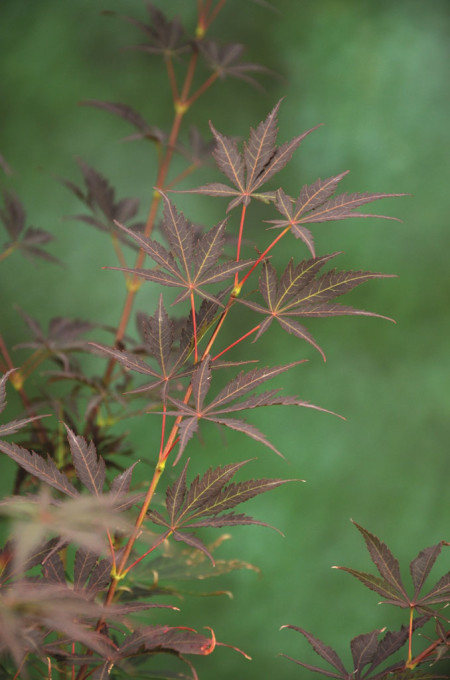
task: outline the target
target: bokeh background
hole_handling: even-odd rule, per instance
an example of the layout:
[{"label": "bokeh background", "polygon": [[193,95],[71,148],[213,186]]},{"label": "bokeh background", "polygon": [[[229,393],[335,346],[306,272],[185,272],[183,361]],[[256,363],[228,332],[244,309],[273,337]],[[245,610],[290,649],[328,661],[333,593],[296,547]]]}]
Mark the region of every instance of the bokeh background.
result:
[{"label": "bokeh background", "polygon": [[[371,569],[361,537],[350,523],[350,517],[381,537],[405,565],[423,548],[450,536],[448,522],[450,372],[449,161],[449,4],[447,0],[304,0],[277,0],[275,13],[251,1],[228,0],[211,34],[223,40],[247,44],[246,60],[264,64],[282,77],[261,76],[262,92],[230,78],[213,86],[186,117],[208,135],[208,120],[226,134],[244,137],[283,96],[279,138],[282,142],[321,122],[326,124],[304,141],[287,170],[275,181],[296,196],[303,184],[351,169],[341,188],[346,191],[408,192],[411,197],[380,202],[376,211],[402,218],[402,223],[370,219],[313,226],[318,254],[343,250],[338,266],[398,274],[398,279],[371,282],[352,293],[347,303],[394,317],[398,325],[371,318],[318,319],[309,326],[328,356],[325,364],[312,348],[275,329],[254,345],[241,346],[240,358],[260,357],[262,365],[309,358],[282,380],[286,391],[345,415],[347,422],[305,409],[287,408],[249,414],[249,420],[263,430],[288,459],[286,463],[252,441],[227,435],[225,443],[214,430],[204,429],[204,444],[193,443],[189,454],[200,472],[211,464],[255,457],[248,474],[307,479],[249,503],[247,511],[281,529],[285,538],[268,529],[243,527],[234,531],[217,556],[238,557],[262,568],[261,579],[249,570],[201,584],[201,590],[233,590],[234,598],[185,598],[171,625],[213,626],[218,639],[241,647],[253,657],[251,664],[225,648],[198,663],[201,678],[308,678],[311,674],[276,656],[280,651],[313,663],[317,660],[300,635],[278,629],[285,623],[300,625],[333,646],[348,661],[350,640],[355,634],[404,622],[397,612],[376,604],[378,598],[344,573],[329,570],[333,564]],[[156,57],[121,49],[141,39],[130,24],[100,13],[104,8],[145,19],[145,5],[139,0],[39,0],[2,0],[0,30],[0,151],[16,173],[3,184],[16,190],[26,205],[30,223],[53,232],[58,239],[50,249],[67,267],[31,265],[16,254],[1,264],[1,330],[11,346],[24,338],[24,328],[13,303],[46,324],[50,317],[67,315],[116,325],[124,295],[121,275],[99,269],[116,263],[110,243],[85,225],[60,218],[80,211],[80,205],[53,176],[81,179],[74,158],[80,156],[111,179],[120,196],[139,196],[144,219],[151,196],[155,165],[153,147],[144,143],[119,143],[131,131],[122,121],[106,113],[76,106],[80,100],[94,98],[125,103],[138,109],[150,122],[165,128],[173,115],[164,70]],[[225,206],[219,199],[179,195],[177,203],[191,219],[211,225],[223,218]],[[138,419],[124,424],[144,457],[157,444],[158,427]],[[270,237],[261,221],[275,216],[255,205],[248,218],[249,229],[263,248]],[[193,25],[195,1],[167,0],[153,3]],[[290,238],[273,258],[281,264],[292,255],[300,260],[308,255],[300,242]],[[142,291],[138,307],[153,314],[158,292],[147,285]],[[221,177],[213,166],[186,181],[186,189]],[[231,342],[248,322],[245,314],[238,314],[222,340]],[[4,492],[10,491],[14,468],[2,460]],[[436,571],[449,569],[447,554]],[[237,227],[238,213],[231,214],[230,228]]]}]

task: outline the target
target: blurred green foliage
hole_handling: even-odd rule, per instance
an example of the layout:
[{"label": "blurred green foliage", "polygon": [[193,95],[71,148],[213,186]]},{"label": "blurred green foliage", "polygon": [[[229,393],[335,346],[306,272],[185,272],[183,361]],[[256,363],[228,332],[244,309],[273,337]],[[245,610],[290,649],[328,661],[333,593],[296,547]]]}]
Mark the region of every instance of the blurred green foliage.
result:
[{"label": "blurred green foliage", "polygon": [[[450,327],[449,207],[449,94],[448,43],[450,11],[448,0],[336,0],[276,1],[276,14],[251,2],[229,0],[212,33],[227,41],[248,43],[247,57],[281,73],[281,80],[263,76],[264,92],[254,91],[243,82],[227,80],[208,91],[187,116],[207,134],[209,118],[222,132],[243,137],[285,95],[280,116],[281,142],[320,122],[326,124],[304,142],[279,182],[295,196],[303,184],[351,169],[341,188],[346,191],[409,192],[413,197],[382,202],[377,210],[402,218],[403,223],[370,219],[314,226],[318,254],[343,249],[338,266],[399,274],[399,279],[371,282],[354,293],[348,303],[396,318],[397,326],[371,317],[316,320],[310,327],[328,356],[326,365],[313,349],[276,330],[252,346],[241,346],[239,357],[250,358],[255,351],[265,364],[310,358],[283,380],[287,391],[347,416],[347,422],[317,413],[286,408],[250,417],[288,457],[289,465],[237,436],[229,436],[224,450],[217,432],[205,428],[204,445],[193,445],[191,455],[201,470],[220,461],[257,456],[253,474],[307,479],[306,485],[292,485],[248,506],[254,515],[279,527],[287,538],[261,528],[238,528],[221,553],[257,564],[264,574],[260,581],[250,572],[225,577],[219,588],[232,590],[236,598],[185,599],[175,622],[199,627],[213,625],[218,639],[241,647],[255,659],[250,663],[223,648],[198,664],[201,678],[307,678],[309,674],[274,656],[280,651],[308,660],[306,647],[294,633],[277,631],[285,622],[303,626],[348,656],[348,640],[359,633],[401,622],[397,613],[375,606],[377,598],[342,573],[329,571],[332,564],[369,568],[360,538],[347,520],[351,517],[386,541],[405,566],[420,548],[448,538],[449,418],[450,405],[448,343]],[[140,196],[144,218],[150,201],[155,164],[151,145],[118,143],[130,131],[118,118],[76,104],[90,98],[123,102],[136,108],[152,123],[166,127],[172,113],[164,70],[155,57],[121,49],[137,40],[134,28],[116,18],[99,14],[104,8],[144,18],[144,4],[136,0],[75,0],[71,2],[2,0],[0,36],[2,103],[0,111],[0,151],[16,173],[3,184],[14,188],[26,204],[30,223],[53,232],[59,240],[51,250],[67,267],[30,265],[17,254],[3,262],[0,271],[2,297],[1,328],[11,346],[23,339],[23,327],[13,302],[43,322],[58,314],[117,324],[124,296],[121,275],[99,269],[116,263],[111,245],[81,222],[62,221],[60,216],[81,212],[75,200],[53,177],[80,180],[74,157],[81,156],[112,180],[120,196]],[[181,195],[177,202],[191,219],[211,225],[223,217],[225,205],[219,199]],[[159,436],[152,420],[126,423],[133,440],[145,447]],[[154,4],[192,20],[195,0],[166,0]],[[268,241],[261,219],[270,219],[266,211],[256,206],[248,222],[263,247]],[[292,239],[274,256],[280,264],[295,252],[298,260],[308,256],[301,243]],[[138,307],[152,313],[158,292],[144,286]],[[186,188],[220,176],[210,167],[186,182]],[[223,334],[233,341],[239,319],[245,328],[246,314],[235,314],[236,326]],[[233,212],[229,227],[235,229],[238,217]],[[12,470],[6,474],[9,491]]]}]

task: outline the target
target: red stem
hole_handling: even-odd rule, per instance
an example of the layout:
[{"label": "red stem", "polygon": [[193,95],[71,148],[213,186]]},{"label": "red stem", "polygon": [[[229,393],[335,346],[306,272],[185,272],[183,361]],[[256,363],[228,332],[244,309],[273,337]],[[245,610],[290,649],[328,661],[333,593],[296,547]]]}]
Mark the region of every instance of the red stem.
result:
[{"label": "red stem", "polygon": [[155,542],[152,547],[143,554],[122,572],[122,576],[124,576],[134,567],[139,563],[147,556],[163,543],[169,536],[171,534],[161,534]]},{"label": "red stem", "polygon": [[258,330],[259,330],[261,325],[260,324],[255,327],[242,336],[223,350],[212,359],[214,361],[216,360],[225,353],[239,343],[245,339]]},{"label": "red stem", "polygon": [[168,190],[172,188],[181,182],[184,178],[188,176],[198,167],[198,163],[194,162],[186,168],[167,184],[165,188]]},{"label": "red stem", "polygon": [[[436,649],[439,645],[443,644],[443,639],[438,639],[431,644],[415,658],[405,665],[406,668],[413,669],[415,668],[429,657]],[[450,630],[445,634],[448,641],[450,638]]]},{"label": "red stem", "polygon": [[290,225],[284,229],[279,235],[266,249],[259,257],[236,287],[240,290],[245,282],[254,270],[264,258],[266,255],[275,245],[290,229]]},{"label": "red stem", "polygon": [[208,28],[212,23],[214,21],[218,14],[223,8],[225,4],[226,0],[219,0],[219,1],[216,6],[212,11],[208,18],[207,22],[206,23],[206,28]]},{"label": "red stem", "polygon": [[195,307],[194,292],[195,291],[191,290],[191,307],[193,323],[194,345],[194,363],[198,363],[198,342],[197,333],[196,316]]},{"label": "red stem", "polygon": [[412,657],[412,644],[413,626],[414,606],[410,607],[409,629],[408,650],[407,666],[411,661]]},{"label": "red stem", "polygon": [[163,407],[162,427],[161,430],[161,441],[160,446],[159,459],[161,459],[162,452],[164,447],[165,427],[166,423],[166,405],[164,402]]},{"label": "red stem", "polygon": [[190,107],[215,81],[219,75],[218,71],[214,71],[208,78],[184,104],[186,107]]},{"label": "red stem", "polygon": [[[243,231],[245,219],[247,206],[243,203],[241,214],[240,226],[239,231],[238,242],[237,247],[236,262],[239,262]],[[238,284],[239,278],[238,272],[236,272],[235,277],[235,286],[239,285]]]}]

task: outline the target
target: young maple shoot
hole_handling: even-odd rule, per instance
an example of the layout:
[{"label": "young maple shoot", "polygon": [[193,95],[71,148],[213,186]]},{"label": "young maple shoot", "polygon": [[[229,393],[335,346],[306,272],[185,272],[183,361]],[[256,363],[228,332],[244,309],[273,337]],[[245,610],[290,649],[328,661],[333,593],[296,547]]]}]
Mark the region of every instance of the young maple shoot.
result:
[{"label": "young maple shoot", "polygon": [[[57,178],[88,211],[69,217],[101,232],[112,243],[118,266],[104,266],[121,272],[125,283],[124,304],[114,328],[88,320],[52,317],[46,332],[38,319],[19,309],[29,337],[17,347],[28,354],[25,361],[15,360],[0,333],[0,413],[5,409],[7,380],[16,389],[25,413],[0,427],[0,450],[19,466],[12,495],[0,503],[0,512],[13,521],[13,536],[0,551],[0,674],[16,679],[20,677],[125,678],[138,672],[142,661],[151,677],[198,677],[190,657],[210,655],[219,645],[212,627],[206,636],[186,625],[168,626],[160,609],[177,609],[167,602],[153,602],[156,595],[168,599],[180,592],[173,580],[198,580],[254,565],[215,557],[225,536],[208,545],[201,529],[269,524],[235,508],[292,480],[257,478],[233,481],[249,461],[219,462],[189,482],[190,458],[181,463],[202,420],[239,432],[281,455],[275,445],[253,425],[235,414],[263,407],[298,406],[329,412],[296,396],[284,396],[279,388],[260,391],[263,384],[304,362],[265,367],[245,365],[258,361],[229,360],[224,355],[242,343],[264,339],[274,320],[289,334],[314,346],[325,360],[324,350],[298,319],[345,315],[386,316],[340,304],[335,300],[365,282],[391,275],[364,271],[323,270],[339,253],[316,255],[311,224],[351,217],[389,217],[358,212],[359,207],[377,200],[404,194],[369,193],[335,194],[347,171],[300,188],[296,200],[273,181],[316,126],[284,143],[277,145],[279,102],[251,131],[243,147],[211,125],[212,139],[204,139],[195,127],[183,138],[184,115],[222,78],[234,77],[256,85],[255,75],[270,73],[265,67],[243,60],[243,46],[211,39],[210,31],[226,2],[197,0],[196,26],[192,30],[147,2],[148,23],[129,16],[121,17],[141,33],[145,41],[131,48],[162,59],[173,104],[173,118],[164,131],[127,104],[90,99],[80,103],[118,116],[134,129],[127,139],[151,142],[158,162],[146,221],[137,220],[139,204],[136,198],[121,198],[105,175],[81,159],[77,161],[84,184]],[[421,588],[444,543],[426,549],[410,564],[415,591],[409,599],[390,551],[374,536],[359,526],[381,578],[346,569],[393,604],[409,610],[409,624],[399,632],[362,634],[351,642],[355,669],[347,671],[335,652],[305,631],[297,628],[333,668],[332,672],[297,662],[328,677],[377,680],[390,672],[406,672],[448,651],[448,622],[438,607],[449,600],[448,574],[424,597]],[[168,194],[211,156],[227,181],[210,183],[184,193],[227,198],[225,213],[241,208],[237,230],[229,214],[215,226],[199,227],[181,213]],[[57,261],[44,247],[54,238],[46,231],[27,226],[25,207],[12,191],[4,190],[0,217],[8,236],[0,261],[20,254],[52,264]],[[254,244],[258,255],[246,260],[241,256],[253,199],[267,205],[269,245]],[[148,281],[160,291],[154,315],[136,312],[138,339],[129,330],[138,291]],[[148,427],[150,446],[135,449],[114,426],[138,415]],[[270,258],[272,251],[291,232],[309,254],[290,260],[278,271]],[[224,323],[231,327],[237,303],[246,306],[254,320],[224,348],[217,347]],[[436,637],[424,651],[412,656],[412,633],[433,618],[436,622]],[[379,671],[378,667],[408,640],[408,658]],[[173,315],[169,315],[160,287],[177,288]],[[185,663],[189,675],[158,665],[160,657]],[[177,153],[186,159],[186,167],[175,175],[172,160]],[[259,272],[258,291],[249,291],[247,281],[254,272]],[[109,345],[91,337],[99,331],[113,334]],[[1,155],[0,165],[7,176],[12,172]],[[155,493],[162,490],[166,482],[164,507]],[[217,370],[228,374],[218,389]],[[127,252],[136,258],[130,267]],[[168,586],[159,584],[166,573]],[[163,204],[161,223],[156,222]]]}]

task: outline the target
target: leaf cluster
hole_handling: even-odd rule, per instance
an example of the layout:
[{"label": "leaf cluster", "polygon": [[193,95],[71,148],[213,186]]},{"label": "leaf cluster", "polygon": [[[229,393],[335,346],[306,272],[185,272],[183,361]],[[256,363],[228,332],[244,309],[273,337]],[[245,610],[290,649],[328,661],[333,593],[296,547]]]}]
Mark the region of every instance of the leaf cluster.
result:
[{"label": "leaf cluster", "polygon": [[[409,568],[414,592],[409,596],[402,578],[399,563],[390,550],[378,537],[357,523],[353,523],[363,537],[371,559],[380,576],[346,567],[334,567],[354,576],[369,589],[374,591],[383,598],[382,603],[387,603],[409,611],[409,622],[397,631],[376,630],[356,636],[350,644],[354,668],[347,670],[337,652],[307,631],[294,625],[282,626],[300,632],[307,640],[315,652],[332,667],[332,671],[283,655],[303,667],[327,677],[339,678],[343,680],[380,680],[384,678],[443,678],[439,673],[416,671],[418,666],[426,661],[434,663],[450,657],[448,642],[450,638],[449,620],[445,615],[445,608],[450,601],[450,571],[443,575],[425,594],[421,594],[432,569],[443,547],[450,545],[445,541],[423,549],[410,563]],[[413,632],[434,620],[436,639],[419,653],[413,656],[412,643]],[[407,659],[396,659],[396,653],[408,642]]]},{"label": "leaf cluster", "polygon": [[[215,554],[227,534],[208,544],[203,531],[243,525],[272,526],[236,508],[245,502],[287,483],[288,479],[235,479],[249,461],[215,463],[188,482],[191,458],[175,469],[205,421],[240,433],[282,456],[281,450],[239,413],[263,407],[298,406],[329,412],[298,397],[283,395],[280,388],[263,389],[266,382],[301,364],[302,360],[262,367],[255,352],[251,361],[229,360],[227,354],[249,339],[266,341],[274,321],[295,340],[307,341],[325,358],[324,351],[300,319],[349,315],[389,318],[336,301],[363,283],[391,276],[358,268],[349,272],[326,268],[339,253],[316,255],[311,224],[370,215],[357,210],[370,202],[402,194],[370,193],[335,193],[348,171],[298,187],[297,199],[273,181],[316,125],[287,142],[278,143],[278,119],[281,101],[253,127],[242,145],[210,124],[212,138],[204,139],[196,127],[181,133],[185,113],[217,82],[229,76],[259,87],[255,76],[270,72],[263,66],[244,60],[244,46],[215,39],[210,30],[225,3],[221,0],[197,0],[197,26],[192,30],[146,1],[147,18],[122,17],[144,40],[130,48],[162,60],[175,109],[172,123],[164,130],[127,103],[89,99],[80,103],[117,116],[134,129],[126,140],[151,141],[157,156],[157,171],[145,221],[140,220],[138,198],[120,196],[105,174],[79,158],[80,182],[57,178],[84,206],[72,218],[109,236],[117,261],[105,260],[105,269],[119,270],[125,281],[123,312],[113,329],[96,320],[54,316],[46,329],[30,310],[17,309],[26,329],[22,342],[10,351],[0,332],[0,413],[5,410],[7,381],[16,391],[24,410],[0,427],[0,450],[19,466],[12,495],[0,501],[0,514],[12,522],[12,536],[0,552],[0,671],[6,677],[35,676],[86,678],[131,677],[150,659],[152,670],[141,677],[198,679],[189,655],[208,655],[224,643],[184,625],[171,626],[149,609],[177,609],[155,598],[179,598],[192,591],[173,582],[199,581],[238,569],[258,569],[241,559],[223,560]],[[449,633],[444,607],[450,599],[449,573],[423,594],[424,584],[445,542],[425,549],[411,562],[412,596],[403,584],[397,559],[377,537],[359,526],[379,577],[341,566],[388,602],[408,612],[411,620],[398,632],[372,631],[351,640],[353,667],[348,671],[335,651],[304,630],[294,626],[329,665],[332,671],[294,660],[299,665],[341,680],[378,680],[392,674],[405,679],[427,660],[447,656]],[[236,235],[231,214],[214,226],[194,223],[179,210],[168,194],[200,165],[213,160],[226,179],[183,192],[228,199],[227,213],[240,206],[240,226]],[[52,240],[50,232],[28,226],[24,205],[12,191],[2,190],[1,221],[8,235],[0,260],[17,251],[32,259],[56,262],[43,246]],[[248,221],[253,199],[267,205],[264,238],[276,234],[268,244],[248,242]],[[290,231],[297,240],[294,247],[307,250],[277,269],[270,253]],[[434,621],[436,636],[427,648],[412,656],[412,632]],[[135,295],[149,283],[158,288],[155,313],[134,309]],[[136,448],[124,431],[135,415],[146,428],[145,440]],[[218,338],[225,323],[236,332],[233,342],[218,352]],[[180,174],[172,172],[172,155],[179,154],[188,162]],[[185,661],[189,675],[170,668],[170,657]],[[390,658],[408,642],[407,662]],[[254,271],[259,274],[256,290],[249,291],[247,281]],[[160,288],[175,289],[171,309]],[[244,318],[235,315],[238,303],[250,311]],[[162,653],[169,661],[169,668],[157,667]],[[0,165],[9,176],[10,168],[1,155]],[[134,313],[136,332],[129,329]]]}]

